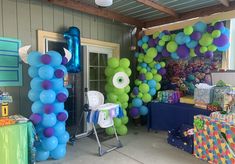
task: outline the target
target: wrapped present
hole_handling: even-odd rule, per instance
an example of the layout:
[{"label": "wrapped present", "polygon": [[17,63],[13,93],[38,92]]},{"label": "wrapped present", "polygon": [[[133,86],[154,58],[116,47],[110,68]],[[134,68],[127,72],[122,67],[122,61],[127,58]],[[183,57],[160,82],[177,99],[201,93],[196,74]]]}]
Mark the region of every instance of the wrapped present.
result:
[{"label": "wrapped present", "polygon": [[218,103],[214,102],[212,103],[207,105],[207,109],[211,111],[221,111],[222,109]]},{"label": "wrapped present", "polygon": [[210,114],[210,117],[216,120],[229,123],[231,124],[235,124],[235,113],[231,113],[227,114],[222,112],[214,112]]},{"label": "wrapped present", "polygon": [[163,91],[158,91],[157,97],[157,101],[159,102],[170,103],[178,103],[180,98],[180,92],[178,91],[169,90],[165,90]]},{"label": "wrapped present", "polygon": [[198,158],[202,160],[208,161],[210,163],[235,163],[235,125],[213,119],[209,117],[201,115],[196,115],[198,116],[194,116],[194,155]]},{"label": "wrapped present", "polygon": [[214,87],[213,102],[215,102],[219,103],[220,107],[223,108],[224,106],[224,98],[225,94],[230,92],[232,88],[228,86],[219,87],[215,86],[217,87]]},{"label": "wrapped present", "polygon": [[195,85],[196,87],[194,91],[194,101],[196,106],[205,109],[207,108],[207,104],[211,103],[212,102],[213,94],[213,89],[214,87],[204,83],[200,83],[200,84]]},{"label": "wrapped present", "polygon": [[185,96],[180,98],[180,103],[193,104],[194,104],[194,98],[191,96]]}]

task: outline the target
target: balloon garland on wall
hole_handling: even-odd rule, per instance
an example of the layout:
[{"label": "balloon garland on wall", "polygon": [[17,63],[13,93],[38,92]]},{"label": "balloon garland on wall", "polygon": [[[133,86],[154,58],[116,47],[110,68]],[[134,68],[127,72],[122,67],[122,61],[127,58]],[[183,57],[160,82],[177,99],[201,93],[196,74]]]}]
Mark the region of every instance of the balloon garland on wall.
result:
[{"label": "balloon garland on wall", "polygon": [[[32,51],[26,56],[22,60],[30,65],[28,72],[29,75],[32,79],[30,83],[31,90],[28,93],[28,97],[33,103],[31,109],[33,113],[30,117],[30,121],[31,120],[35,126],[36,132],[41,140],[35,143],[36,149],[36,161],[42,161],[46,160],[50,157],[54,159],[60,159],[64,157],[66,153],[66,144],[69,139],[69,135],[65,128],[65,122],[68,118],[68,114],[64,107],[64,103],[68,97],[68,91],[63,85],[63,79],[67,72],[65,65],[70,60],[65,57],[62,58],[62,55],[55,51],[49,51],[45,54],[40,54],[42,53],[36,51]],[[25,48],[22,48],[20,51]]]},{"label": "balloon garland on wall", "polygon": [[133,118],[137,118],[141,115],[145,115],[148,113],[148,109],[145,104],[151,101],[152,98],[161,87],[160,83],[162,76],[166,73],[165,64],[162,59],[172,58],[174,60],[186,60],[192,57],[197,57],[195,56],[211,59],[213,58],[213,53],[216,51],[224,52],[228,49],[230,45],[229,40],[229,30],[224,26],[223,22],[214,22],[208,25],[203,22],[198,22],[192,26],[187,26],[180,32],[176,34],[170,32],[166,30],[160,32],[156,32],[150,36],[144,36],[137,42],[140,52],[135,52],[135,57],[137,58],[138,62],[137,70],[139,73],[138,79],[135,80],[135,86],[132,91],[131,95],[132,99],[130,106],[130,114]]},{"label": "balloon garland on wall", "polygon": [[[118,58],[109,58],[108,61],[108,65],[105,70],[105,74],[107,79],[107,82],[105,86],[105,90],[107,94],[107,102],[119,104],[122,108],[124,114],[124,118],[114,118],[114,124],[118,134],[121,135],[126,135],[128,131],[126,124],[127,124],[129,119],[128,118],[127,114],[126,109],[128,106],[128,102],[129,98],[128,93],[130,92],[129,79],[130,74],[131,76],[130,62],[127,58],[123,58],[119,60]],[[112,135],[115,133],[114,132],[112,127],[110,127],[105,130],[108,135]]]}]

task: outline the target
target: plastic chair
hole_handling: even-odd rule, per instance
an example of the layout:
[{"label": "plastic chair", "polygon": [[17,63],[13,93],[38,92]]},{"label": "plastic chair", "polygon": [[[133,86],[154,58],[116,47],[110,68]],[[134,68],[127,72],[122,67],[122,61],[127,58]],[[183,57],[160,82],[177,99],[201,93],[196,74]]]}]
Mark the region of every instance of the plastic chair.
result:
[{"label": "plastic chair", "polygon": [[109,149],[103,149],[96,130],[95,124],[93,121],[91,122],[93,127],[94,133],[95,134],[98,145],[98,152],[99,156],[101,156],[109,152],[118,148],[122,147],[122,144],[118,137],[114,124],[113,119],[109,116],[108,118],[105,114],[104,109],[105,111],[118,107],[118,104],[112,104],[110,103],[104,104],[104,98],[103,94],[97,91],[88,91],[87,93],[89,108],[91,111],[92,112],[98,111],[100,112],[98,120],[98,123],[101,128],[104,128],[113,127],[114,132],[117,142],[117,144],[113,146]]}]

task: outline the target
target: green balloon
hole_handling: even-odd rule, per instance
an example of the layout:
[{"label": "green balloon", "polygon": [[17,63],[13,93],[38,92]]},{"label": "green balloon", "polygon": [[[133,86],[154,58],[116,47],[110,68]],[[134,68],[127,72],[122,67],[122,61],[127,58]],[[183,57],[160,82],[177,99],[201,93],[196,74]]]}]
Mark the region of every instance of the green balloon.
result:
[{"label": "green balloon", "polygon": [[143,102],[147,103],[151,101],[152,98],[150,94],[146,93],[142,95],[144,96],[142,98]]},{"label": "green balloon", "polygon": [[156,63],[157,62],[153,61],[149,64],[150,67],[155,69],[155,65]]},{"label": "green balloon", "polygon": [[135,98],[136,97],[132,92],[130,95],[131,98]]},{"label": "green balloon", "polygon": [[144,50],[148,49],[148,44],[147,43],[143,43],[142,46],[142,47]]},{"label": "green balloon", "polygon": [[140,73],[144,73],[143,74],[147,73],[147,69],[146,68],[142,68],[140,71]]},{"label": "green balloon", "polygon": [[172,52],[170,53],[176,52],[176,51],[178,47],[177,43],[175,41],[171,41],[167,44],[166,48],[168,52]]},{"label": "green balloon", "polygon": [[139,71],[143,68],[141,66],[137,66],[137,71]]},{"label": "green balloon", "polygon": [[157,75],[157,70],[156,69],[152,69],[151,72],[153,75],[153,77],[156,73]]},{"label": "green balloon", "polygon": [[127,134],[128,130],[126,126],[125,125],[121,125],[121,126],[117,128],[117,133],[122,136]]},{"label": "green balloon", "polygon": [[203,34],[201,40],[200,38],[199,43],[201,46],[206,46],[204,47],[211,45],[213,41],[213,40],[212,36],[208,33],[204,33],[206,34]]},{"label": "green balloon", "polygon": [[105,70],[105,75],[108,76],[112,76],[114,73],[113,68],[109,67],[106,67]]},{"label": "green balloon", "polygon": [[143,95],[140,91],[137,96],[138,98],[142,98]]},{"label": "green balloon", "polygon": [[217,50],[217,46],[216,46],[213,44],[212,44],[208,46],[208,50],[213,52]]},{"label": "green balloon", "polygon": [[162,80],[162,76],[159,74],[155,74],[153,77],[153,78],[156,82],[160,82]]},{"label": "green balloon", "polygon": [[147,63],[151,63],[153,60],[154,59],[148,56],[145,56],[144,58],[144,62]]},{"label": "green balloon", "polygon": [[221,33],[221,31],[219,30],[214,30],[212,33],[212,37],[215,38],[216,38],[220,37]]},{"label": "green balloon", "polygon": [[126,68],[125,71],[125,73],[128,75],[126,76],[131,76],[132,72],[130,68]]},{"label": "green balloon", "polygon": [[114,124],[116,128],[121,126],[122,124],[122,123],[121,119],[117,118],[115,118],[113,119],[114,123]]},{"label": "green balloon", "polygon": [[193,31],[193,27],[192,26],[188,26],[184,28],[184,34],[187,35],[191,35]]},{"label": "green balloon", "polygon": [[174,41],[176,36],[176,34],[171,34],[171,40]]},{"label": "green balloon", "polygon": [[149,86],[147,84],[143,83],[141,85],[140,83],[139,90],[140,92],[144,93],[148,93],[149,89]]},{"label": "green balloon", "polygon": [[128,102],[129,98],[128,94],[124,93],[124,94],[118,97],[118,100],[121,102]]},{"label": "green balloon", "polygon": [[125,58],[122,58],[119,63],[121,63],[119,65],[121,66],[119,67],[128,68],[130,66],[130,62],[129,59]]},{"label": "green balloon", "polygon": [[106,84],[105,87],[105,92],[107,93],[111,93],[113,89],[113,86],[109,84]]},{"label": "green balloon", "polygon": [[144,54],[143,53],[139,53],[139,54],[138,58],[143,59],[144,59]]},{"label": "green balloon", "polygon": [[156,48],[155,48],[152,47],[148,49],[146,53],[146,57],[147,56],[151,58],[153,58],[157,56],[157,52]]},{"label": "green balloon", "polygon": [[161,67],[165,67],[166,65],[166,63],[164,62],[160,62]]},{"label": "green balloon", "polygon": [[156,85],[156,90],[160,90],[161,86],[160,82],[159,84],[158,82]]},{"label": "green balloon", "polygon": [[110,127],[105,129],[106,134],[112,136],[110,135],[114,135],[114,132],[113,127]]},{"label": "green balloon", "polygon": [[130,86],[129,85],[124,88],[125,92],[125,93],[129,93],[130,91]]},{"label": "green balloon", "polygon": [[171,40],[171,37],[168,35],[164,35],[162,38],[162,40],[166,42]]},{"label": "green balloon", "polygon": [[135,81],[135,85],[139,86],[142,82],[140,80],[136,79]]},{"label": "green balloon", "polygon": [[190,49],[190,57],[196,57],[197,56],[194,50],[195,49]]},{"label": "green balloon", "polygon": [[157,32],[154,32],[153,37],[153,39],[155,39],[159,36],[160,32],[159,31],[155,31]]},{"label": "green balloon", "polygon": [[127,116],[127,112],[124,108],[123,111],[124,116]]},{"label": "green balloon", "polygon": [[117,67],[114,71],[114,73],[123,72],[125,72],[124,68],[120,67]]},{"label": "green balloon", "polygon": [[124,124],[124,125],[128,123],[129,119],[127,116],[125,116],[121,118],[122,124]]},{"label": "green balloon", "polygon": [[151,80],[153,78],[153,74],[150,72],[148,72],[144,75],[146,76],[146,80]]},{"label": "green balloon", "polygon": [[117,58],[112,57],[108,59],[108,66],[112,68],[115,68],[119,66],[119,59]]},{"label": "green balloon", "polygon": [[200,50],[201,53],[203,53],[207,52],[208,48],[207,50],[207,47],[201,47]]},{"label": "green balloon", "polygon": [[124,93],[124,91],[125,93],[124,88],[120,89],[113,87],[113,89],[112,89],[114,94],[120,95]]},{"label": "green balloon", "polygon": [[107,95],[107,99],[111,102],[116,102],[118,98],[118,96],[112,93],[108,93]]},{"label": "green balloon", "polygon": [[122,104],[122,109],[126,109],[128,106],[128,102],[126,102]]},{"label": "green balloon", "polygon": [[160,40],[158,44],[160,45],[158,46],[164,46],[165,45],[165,41],[161,40]]}]

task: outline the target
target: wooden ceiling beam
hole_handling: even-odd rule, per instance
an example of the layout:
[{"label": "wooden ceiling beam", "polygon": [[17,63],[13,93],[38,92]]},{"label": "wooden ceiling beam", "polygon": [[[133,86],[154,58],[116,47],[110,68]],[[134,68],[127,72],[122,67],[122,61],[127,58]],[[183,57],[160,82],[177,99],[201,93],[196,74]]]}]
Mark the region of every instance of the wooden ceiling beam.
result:
[{"label": "wooden ceiling beam", "polygon": [[174,18],[170,16],[168,17],[161,18],[150,21],[145,22],[145,28],[157,26],[181,21],[194,18],[208,16],[217,13],[224,12],[228,11],[235,10],[235,1],[231,2],[230,1],[230,5],[231,6],[227,7],[221,4],[208,7],[191,11],[188,12],[180,13],[178,18]]},{"label": "wooden ceiling beam", "polygon": [[70,0],[47,0],[49,3],[63,7],[79,11],[85,13],[93,15],[98,16],[109,19],[118,21],[124,23],[137,26],[137,27],[142,28],[144,25],[143,21],[141,21],[137,19],[128,17],[115,12],[109,10],[105,8],[103,8],[97,7],[82,3],[78,1]]},{"label": "wooden ceiling beam", "polygon": [[219,0],[221,4],[222,4],[227,7],[229,7],[229,0]]},{"label": "wooden ceiling beam", "polygon": [[147,6],[155,9],[161,12],[165,13],[174,17],[178,17],[178,14],[172,9],[158,3],[151,0],[135,0],[138,2],[143,4]]}]

